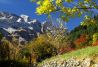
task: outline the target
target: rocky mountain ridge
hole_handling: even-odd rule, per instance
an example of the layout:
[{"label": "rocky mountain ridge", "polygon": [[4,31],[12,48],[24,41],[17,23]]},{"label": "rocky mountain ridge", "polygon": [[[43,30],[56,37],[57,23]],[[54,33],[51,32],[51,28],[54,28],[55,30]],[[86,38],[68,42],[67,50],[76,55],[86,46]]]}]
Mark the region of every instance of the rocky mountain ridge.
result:
[{"label": "rocky mountain ridge", "polygon": [[29,41],[35,37],[36,37],[43,32],[41,31],[42,27],[41,24],[37,19],[33,19],[26,15],[21,15],[19,16],[11,13],[5,12],[0,12],[0,32],[3,32],[1,33],[5,36],[3,37],[10,38],[15,37],[20,39],[21,40],[25,41]]}]

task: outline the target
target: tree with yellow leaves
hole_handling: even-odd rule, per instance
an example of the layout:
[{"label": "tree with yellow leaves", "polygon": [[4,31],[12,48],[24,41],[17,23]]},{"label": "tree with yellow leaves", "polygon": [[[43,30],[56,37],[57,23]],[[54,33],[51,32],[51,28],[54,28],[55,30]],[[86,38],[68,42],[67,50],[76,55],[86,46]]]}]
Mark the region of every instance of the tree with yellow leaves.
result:
[{"label": "tree with yellow leaves", "polygon": [[[36,13],[39,15],[46,14],[51,15],[51,13],[55,12],[53,13],[60,12],[60,18],[63,18],[61,19],[65,21],[66,22],[67,22],[69,18],[76,17],[84,15],[89,15],[87,16],[92,17],[93,16],[92,9],[96,9],[97,11],[98,7],[97,0],[33,0],[33,2],[36,2],[38,6],[36,9]],[[91,20],[90,18],[91,23],[95,22],[92,18]],[[84,19],[86,19],[85,23],[87,20],[88,22],[89,18],[88,20],[84,17]],[[83,21],[82,25],[85,24]]]}]

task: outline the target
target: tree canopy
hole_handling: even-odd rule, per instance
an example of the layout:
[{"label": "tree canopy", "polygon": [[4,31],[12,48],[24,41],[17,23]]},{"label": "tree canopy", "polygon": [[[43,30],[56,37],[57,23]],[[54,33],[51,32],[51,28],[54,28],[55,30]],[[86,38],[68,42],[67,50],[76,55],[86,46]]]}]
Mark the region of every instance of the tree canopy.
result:
[{"label": "tree canopy", "polygon": [[96,11],[98,8],[97,0],[33,0],[34,3],[35,1],[38,6],[36,9],[36,12],[38,15],[47,14],[49,15],[54,12],[54,13],[59,12],[60,12],[60,16],[59,16],[63,21],[67,22],[69,19],[70,18],[82,16],[84,16],[84,21],[83,19],[82,25],[87,25],[84,23],[89,21],[92,23],[90,24],[95,23],[94,19],[91,19],[93,15],[94,9]]}]

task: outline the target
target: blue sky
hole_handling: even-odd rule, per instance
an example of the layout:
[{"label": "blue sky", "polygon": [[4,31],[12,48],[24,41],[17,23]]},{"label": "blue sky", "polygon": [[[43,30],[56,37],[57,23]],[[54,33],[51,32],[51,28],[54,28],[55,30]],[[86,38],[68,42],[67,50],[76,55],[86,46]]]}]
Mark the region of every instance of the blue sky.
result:
[{"label": "blue sky", "polygon": [[[35,19],[39,19],[37,20],[42,21],[46,20],[46,16],[45,15],[39,16],[36,14],[35,15],[35,10],[37,5],[35,3],[31,3],[30,0],[0,0],[0,11],[4,11],[16,14],[18,15],[23,14],[29,15],[31,17]],[[80,24],[79,21],[80,23],[82,19],[80,18],[75,18],[77,19],[72,19],[68,22],[70,23],[67,23],[67,25],[69,29],[69,30],[73,30],[72,29]]]},{"label": "blue sky", "polygon": [[42,21],[45,19],[41,17],[44,17],[42,16],[37,16],[35,13],[36,4],[35,3],[31,3],[30,0],[0,0],[0,11],[4,11],[9,12],[20,15],[20,14],[24,14],[28,15],[33,18],[40,19]]}]

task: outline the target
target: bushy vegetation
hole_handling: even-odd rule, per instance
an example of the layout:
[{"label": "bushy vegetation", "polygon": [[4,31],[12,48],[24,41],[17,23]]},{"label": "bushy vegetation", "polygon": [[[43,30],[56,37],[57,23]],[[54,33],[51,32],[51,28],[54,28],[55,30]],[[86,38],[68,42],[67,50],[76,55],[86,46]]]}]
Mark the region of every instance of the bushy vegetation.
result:
[{"label": "bushy vegetation", "polygon": [[30,45],[32,45],[31,50],[32,48],[35,55],[36,53],[38,60],[36,61],[42,61],[44,59],[48,58],[52,56],[55,56],[57,54],[57,50],[55,46],[54,45],[50,43],[45,40],[46,41],[41,41],[44,39],[41,38],[39,38]]},{"label": "bushy vegetation", "polygon": [[41,61],[52,56],[56,55],[56,48],[55,48],[53,44],[52,46],[52,44],[48,42],[47,36],[42,35],[40,36],[31,42],[27,45],[25,46],[27,47],[23,48],[22,52],[25,57],[26,55],[26,58],[29,58],[29,62],[32,63]]},{"label": "bushy vegetation", "polygon": [[98,16],[95,16],[94,18],[96,22],[94,24],[88,25],[81,25],[77,27],[73,30],[71,32],[69,36],[70,43],[71,41],[76,48],[80,48],[88,46],[94,46],[98,45],[97,40],[98,42],[98,36],[97,38],[98,34],[97,35],[98,31],[98,20],[95,18],[98,18]]},{"label": "bushy vegetation", "polygon": [[54,38],[47,36],[49,35],[44,34],[42,35],[41,35],[37,38],[36,38],[25,46],[25,48],[24,48],[20,51],[22,55],[22,56],[25,56],[25,58],[23,57],[24,58],[24,62],[27,58],[27,61],[26,62],[33,63],[39,62],[47,58],[49,58],[53,56],[56,56],[58,54],[62,54],[68,51],[72,50],[71,47],[70,47],[66,44],[67,42],[66,41],[62,44],[61,45],[59,44],[58,43]]}]

